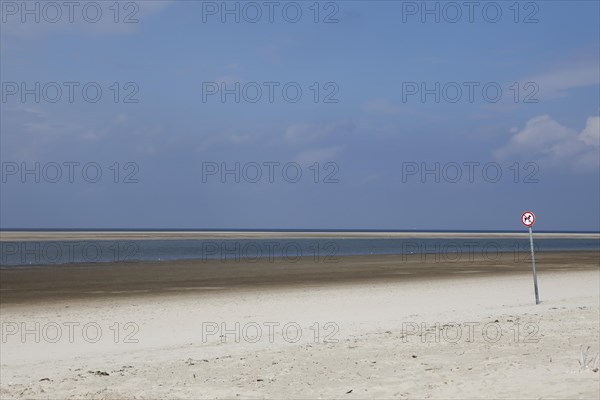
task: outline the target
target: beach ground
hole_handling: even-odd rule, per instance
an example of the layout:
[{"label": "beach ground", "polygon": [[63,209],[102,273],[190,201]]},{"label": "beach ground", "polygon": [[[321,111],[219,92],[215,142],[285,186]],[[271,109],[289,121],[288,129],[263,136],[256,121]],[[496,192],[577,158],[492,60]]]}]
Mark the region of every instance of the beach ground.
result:
[{"label": "beach ground", "polygon": [[202,268],[193,262],[149,263],[103,266],[71,266],[0,271],[0,317],[2,326],[0,394],[2,398],[350,398],[599,398],[600,378],[596,363],[600,339],[600,271],[598,253],[541,253],[539,259],[540,305],[535,305],[528,262],[487,262],[481,259],[459,263],[435,262],[389,256],[342,257],[332,267],[305,260],[291,264],[220,263]]}]

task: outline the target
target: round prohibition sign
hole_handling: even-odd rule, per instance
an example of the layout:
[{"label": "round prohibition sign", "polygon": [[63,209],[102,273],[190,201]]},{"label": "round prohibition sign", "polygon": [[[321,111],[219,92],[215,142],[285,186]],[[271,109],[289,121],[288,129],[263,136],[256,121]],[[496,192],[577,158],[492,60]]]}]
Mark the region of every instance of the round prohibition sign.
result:
[{"label": "round prohibition sign", "polygon": [[521,219],[522,224],[526,226],[527,227],[531,227],[534,225],[535,221],[535,216],[532,212],[528,211],[527,211],[522,214]]}]

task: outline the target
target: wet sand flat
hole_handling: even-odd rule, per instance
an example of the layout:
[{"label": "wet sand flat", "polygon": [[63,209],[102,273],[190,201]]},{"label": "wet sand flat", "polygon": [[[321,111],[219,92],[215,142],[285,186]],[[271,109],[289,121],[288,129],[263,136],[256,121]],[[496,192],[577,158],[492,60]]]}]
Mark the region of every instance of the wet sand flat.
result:
[{"label": "wet sand flat", "polygon": [[[229,260],[223,262],[219,260],[196,260],[152,262],[85,264],[31,267],[8,267],[0,269],[0,300],[3,304],[44,302],[65,299],[94,299],[100,297],[139,295],[155,296],[177,292],[187,293],[208,290],[233,290],[238,289],[261,290],[267,287],[306,285],[326,285],[359,282],[390,282],[420,279],[449,278],[484,275],[500,275],[529,272],[531,267],[528,253],[500,253],[492,259],[480,256],[466,257],[452,261],[440,255],[428,254],[398,255],[338,256],[327,262],[322,258],[318,260],[307,256],[294,261],[282,259],[262,260],[256,262]],[[600,263],[600,252],[544,252],[536,255],[539,272],[558,270],[598,270]]]}]

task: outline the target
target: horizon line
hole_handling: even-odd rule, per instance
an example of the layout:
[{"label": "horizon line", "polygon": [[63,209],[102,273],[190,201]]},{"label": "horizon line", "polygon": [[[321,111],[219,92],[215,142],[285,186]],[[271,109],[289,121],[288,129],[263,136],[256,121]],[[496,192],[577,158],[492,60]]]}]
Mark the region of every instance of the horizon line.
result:
[{"label": "horizon line", "polygon": [[[300,229],[294,228],[13,228],[0,228],[0,232],[286,232],[305,233],[320,232],[326,233],[345,232],[349,233],[354,232],[366,233],[368,232],[375,233],[379,232],[388,233],[418,233],[416,232],[447,233],[457,232],[466,233],[518,233],[523,232],[526,228],[522,230],[497,230],[475,229],[372,229],[357,229],[351,228],[347,229],[325,228]],[[590,233],[599,234],[600,230],[595,231],[591,230],[536,230],[536,232],[543,233]]]}]

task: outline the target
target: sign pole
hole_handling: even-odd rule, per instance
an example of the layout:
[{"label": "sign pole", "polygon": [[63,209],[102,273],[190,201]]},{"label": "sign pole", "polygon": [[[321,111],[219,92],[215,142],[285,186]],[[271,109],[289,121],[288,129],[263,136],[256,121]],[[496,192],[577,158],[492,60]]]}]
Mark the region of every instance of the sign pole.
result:
[{"label": "sign pole", "polygon": [[529,226],[529,230],[530,246],[531,250],[532,268],[535,295],[536,305],[540,304],[539,297],[536,268],[535,261],[534,249],[533,238],[532,228],[533,227]]},{"label": "sign pole", "polygon": [[522,224],[528,228],[529,232],[532,266],[532,270],[534,285],[536,305],[540,304],[539,297],[537,279],[537,275],[535,261],[534,249],[532,227],[535,222],[535,216],[532,211],[527,211],[522,214],[521,219]]}]

